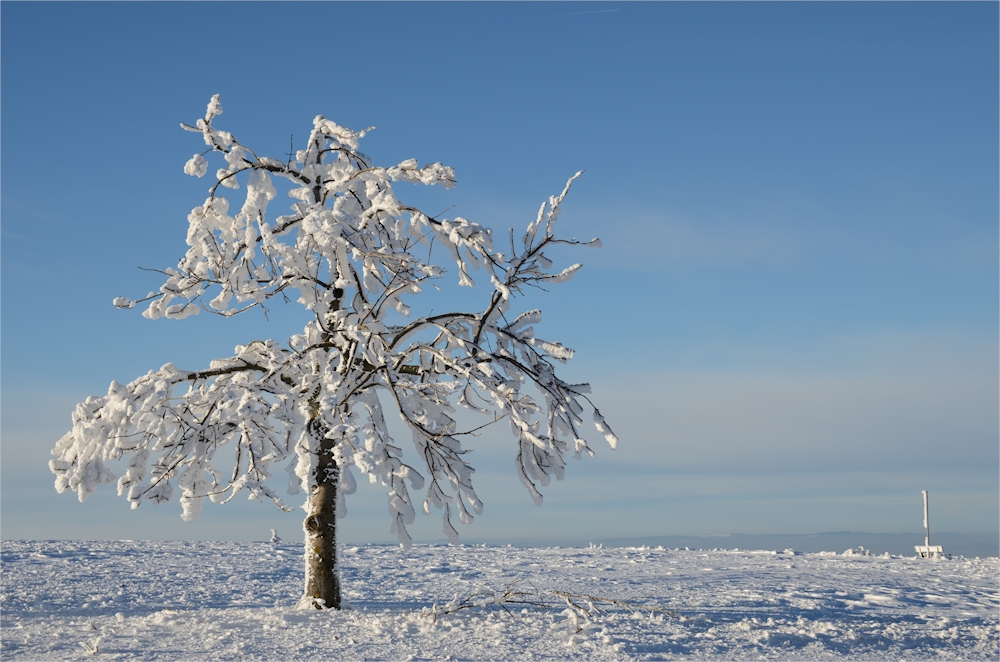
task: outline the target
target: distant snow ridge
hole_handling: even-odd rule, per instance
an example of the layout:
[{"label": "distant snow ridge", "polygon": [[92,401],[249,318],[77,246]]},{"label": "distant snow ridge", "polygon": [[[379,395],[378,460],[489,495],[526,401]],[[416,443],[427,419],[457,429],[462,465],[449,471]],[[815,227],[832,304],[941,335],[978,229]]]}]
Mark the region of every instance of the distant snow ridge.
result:
[{"label": "distant snow ridge", "polygon": [[[674,550],[645,547],[536,548],[416,545],[408,551],[385,545],[346,546],[340,549],[347,589],[345,611],[294,612],[294,588],[301,580],[301,547],[282,543],[2,541],[1,657],[5,660],[80,660],[96,647],[95,659],[149,660],[434,659],[567,659],[590,660],[706,659],[998,659],[998,558],[929,561],[850,551],[844,554],[715,550]],[[553,591],[597,597],[618,603],[573,599],[583,612],[565,605],[544,609],[533,604],[532,590],[550,597]],[[522,605],[501,596],[511,585],[529,594]],[[448,605],[471,605],[446,614]],[[646,605],[643,609],[623,606],[625,601]]]}]

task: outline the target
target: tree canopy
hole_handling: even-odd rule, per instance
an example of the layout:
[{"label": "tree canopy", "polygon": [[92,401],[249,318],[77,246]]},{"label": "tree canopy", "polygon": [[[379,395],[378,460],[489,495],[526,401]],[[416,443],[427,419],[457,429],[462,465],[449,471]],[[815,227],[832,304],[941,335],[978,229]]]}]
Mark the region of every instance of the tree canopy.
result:
[{"label": "tree canopy", "polygon": [[[196,519],[205,500],[227,501],[242,493],[289,509],[271,480],[277,462],[289,472],[289,493],[313,493],[319,483],[335,485],[337,515],[346,514],[344,496],[356,490],[355,471],[387,488],[392,531],[403,545],[411,544],[406,526],[414,521],[414,490],[425,490],[421,509],[442,508],[445,534],[457,540],[453,516],[468,524],[483,509],[472,476],[455,413],[458,406],[506,420],[516,440],[516,465],[520,479],[537,504],[550,477],[562,478],[568,457],[594,454],[583,437],[586,417],[614,448],[618,440],[588,398],[589,385],[567,383],[556,376],[556,365],[573,357],[571,348],[535,336],[540,310],[511,313],[512,301],[533,286],[544,287],[568,281],[581,265],[556,268],[545,252],[559,244],[599,246],[600,242],[561,238],[556,232],[560,206],[579,172],[570,179],[561,193],[544,202],[517,242],[513,230],[499,248],[491,231],[461,217],[439,219],[398,201],[392,185],[398,182],[451,187],[456,183],[453,169],[438,163],[420,166],[414,158],[390,167],[378,167],[358,147],[366,131],[353,131],[318,115],[305,147],[285,160],[260,156],[214,123],[223,110],[217,94],[195,126],[181,126],[202,136],[207,149],[186,162],[185,173],[203,178],[213,155],[224,159],[206,200],[188,214],[187,252],[174,268],[165,269],[161,289],[135,301],[121,296],[113,301],[120,309],[145,304],[144,317],[179,319],[204,311],[230,316],[263,305],[275,297],[294,298],[308,311],[305,328],[286,343],[255,339],[198,371],[167,364],[124,385],[113,381],[104,397],[90,397],[73,412],[73,428],[56,444],[50,464],[59,491],[74,490],[82,501],[102,483],[114,483],[134,509],[144,501],[167,502],[179,488],[184,519]],[[484,273],[491,286],[480,309],[413,317],[412,300],[446,270],[432,260],[443,250],[456,267],[460,285],[474,286],[473,271]],[[277,193],[274,177],[290,181],[291,213],[271,218],[267,210]],[[405,454],[386,424],[386,415],[398,412],[410,433],[415,454]],[[244,200],[237,210],[224,196],[241,189]],[[108,464],[122,459],[125,471],[118,477]]]}]

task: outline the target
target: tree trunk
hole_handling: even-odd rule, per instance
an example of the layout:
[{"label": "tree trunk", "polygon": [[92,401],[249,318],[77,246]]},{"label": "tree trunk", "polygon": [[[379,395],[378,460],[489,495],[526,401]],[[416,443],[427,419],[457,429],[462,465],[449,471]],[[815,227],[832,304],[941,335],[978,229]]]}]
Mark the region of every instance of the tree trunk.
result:
[{"label": "tree trunk", "polygon": [[316,470],[316,483],[309,497],[307,516],[304,522],[305,546],[305,594],[299,603],[300,607],[311,606],[318,609],[323,608],[341,609],[341,595],[337,564],[336,545],[336,504],[339,469],[333,455],[335,440],[327,439],[317,420],[309,424],[310,432],[319,438],[319,455]]}]

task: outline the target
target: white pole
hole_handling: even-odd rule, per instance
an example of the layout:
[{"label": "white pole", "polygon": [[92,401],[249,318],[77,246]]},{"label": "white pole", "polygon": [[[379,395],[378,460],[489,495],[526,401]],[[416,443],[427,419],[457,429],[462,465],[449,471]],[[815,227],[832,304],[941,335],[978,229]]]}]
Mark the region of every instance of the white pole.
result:
[{"label": "white pole", "polygon": [[922,493],[923,497],[924,513],[925,541],[925,546],[930,547],[929,518],[929,498],[927,490],[923,490]]}]

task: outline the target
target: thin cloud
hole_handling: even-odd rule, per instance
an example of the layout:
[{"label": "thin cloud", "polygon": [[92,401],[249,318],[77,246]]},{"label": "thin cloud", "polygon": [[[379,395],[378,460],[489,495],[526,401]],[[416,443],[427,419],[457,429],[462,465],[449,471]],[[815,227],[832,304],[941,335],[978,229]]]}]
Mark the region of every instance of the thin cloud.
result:
[{"label": "thin cloud", "polygon": [[808,252],[811,243],[807,232],[788,223],[771,221],[696,220],[667,214],[638,212],[633,214],[620,214],[629,220],[628,231],[615,236],[600,232],[600,221],[592,221],[593,227],[587,230],[604,240],[607,252],[601,257],[617,266],[633,269],[659,269],[661,264],[711,266],[715,267],[788,264],[796,261]]},{"label": "thin cloud", "polygon": [[575,15],[596,14],[611,13],[621,11],[618,9],[612,9],[610,10],[600,10],[580,12],[572,12],[566,15]]}]

